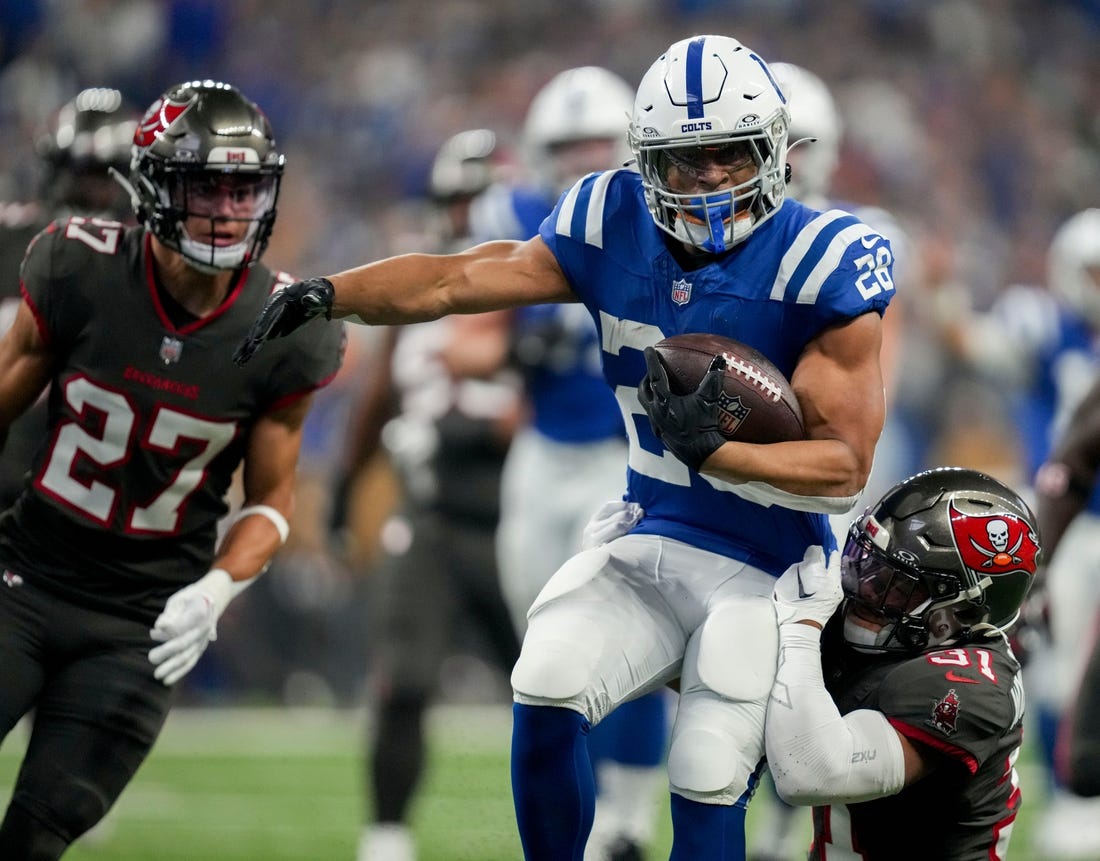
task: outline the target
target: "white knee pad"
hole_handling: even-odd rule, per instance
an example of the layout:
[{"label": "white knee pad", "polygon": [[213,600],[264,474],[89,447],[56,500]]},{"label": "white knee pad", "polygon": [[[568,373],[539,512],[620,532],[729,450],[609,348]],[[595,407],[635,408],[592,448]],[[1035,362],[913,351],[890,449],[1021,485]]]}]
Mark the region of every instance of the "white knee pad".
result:
[{"label": "white knee pad", "polygon": [[764,718],[778,658],[778,633],[771,598],[746,596],[726,602],[709,616],[699,630],[695,647],[689,647],[685,661],[694,660],[694,668],[685,667],[684,681],[689,684],[683,690],[668,757],[669,782],[673,790],[686,798],[707,803],[733,804],[747,792],[764,754]]},{"label": "white knee pad", "polygon": [[738,701],[767,700],[776,674],[778,657],[778,629],[772,599],[756,596],[745,596],[725,603],[709,616],[702,625],[699,634],[697,669],[699,680],[704,686],[727,699]]},{"label": "white knee pad", "polygon": [[590,715],[587,692],[592,680],[595,655],[589,645],[591,641],[590,621],[564,604],[561,599],[588,587],[610,558],[606,550],[598,548],[576,554],[559,569],[545,586],[528,613],[528,627],[520,656],[511,674],[511,682],[517,703],[569,705]]}]

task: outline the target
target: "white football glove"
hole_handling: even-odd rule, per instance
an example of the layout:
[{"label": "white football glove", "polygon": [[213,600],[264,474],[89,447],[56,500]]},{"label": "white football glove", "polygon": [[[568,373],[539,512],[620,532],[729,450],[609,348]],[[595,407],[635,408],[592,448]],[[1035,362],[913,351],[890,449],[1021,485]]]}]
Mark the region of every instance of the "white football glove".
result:
[{"label": "white football glove", "polygon": [[162,643],[149,651],[148,658],[155,666],[154,677],[169,686],[175,684],[195,666],[209,642],[216,639],[216,624],[231,599],[246,587],[254,578],[240,582],[234,581],[226,570],[215,568],[197,581],[182,588],[170,596],[150,632],[151,639]]},{"label": "white football glove", "polygon": [[642,507],[636,503],[619,500],[614,500],[605,503],[599,508],[586,524],[582,532],[581,549],[586,550],[598,547],[626,534],[637,524],[644,514]]},{"label": "white football glove", "polygon": [[807,620],[817,622],[822,628],[832,615],[843,598],[840,573],[840,553],[834,550],[826,564],[824,548],[819,545],[811,545],[806,551],[802,561],[789,567],[777,581],[773,591],[773,600],[780,625]]}]

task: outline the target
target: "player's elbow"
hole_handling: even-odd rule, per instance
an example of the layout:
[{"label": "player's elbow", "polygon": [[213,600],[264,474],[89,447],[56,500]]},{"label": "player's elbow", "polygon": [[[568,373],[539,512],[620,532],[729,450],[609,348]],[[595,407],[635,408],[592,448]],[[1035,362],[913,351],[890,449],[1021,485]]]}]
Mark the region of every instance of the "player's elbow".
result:
[{"label": "player's elbow", "polygon": [[795,806],[812,806],[829,803],[831,795],[829,786],[836,786],[835,781],[831,781],[825,776],[815,775],[814,780],[807,780],[804,775],[801,776],[772,767],[773,782],[778,796],[786,803]]},{"label": "player's elbow", "polygon": [[810,738],[803,737],[784,740],[770,739],[767,745],[768,762],[777,794],[787,803],[798,806],[810,806],[829,802],[830,798],[836,795],[837,787],[843,785],[847,778],[850,763],[834,746],[816,743]]}]

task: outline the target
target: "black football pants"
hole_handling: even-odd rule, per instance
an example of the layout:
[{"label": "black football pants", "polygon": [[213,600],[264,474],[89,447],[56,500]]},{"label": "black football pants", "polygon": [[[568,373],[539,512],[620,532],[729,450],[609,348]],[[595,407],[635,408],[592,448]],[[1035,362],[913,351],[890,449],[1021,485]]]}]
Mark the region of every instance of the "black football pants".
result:
[{"label": "black football pants", "polygon": [[30,739],[0,831],[0,858],[46,861],[59,858],[66,847],[105,815],[144,760],[162,728],[171,704],[171,690],[154,679],[147,654],[152,645],[147,624],[69,603],[10,575],[0,582],[0,739],[4,739],[24,715],[33,713]]}]

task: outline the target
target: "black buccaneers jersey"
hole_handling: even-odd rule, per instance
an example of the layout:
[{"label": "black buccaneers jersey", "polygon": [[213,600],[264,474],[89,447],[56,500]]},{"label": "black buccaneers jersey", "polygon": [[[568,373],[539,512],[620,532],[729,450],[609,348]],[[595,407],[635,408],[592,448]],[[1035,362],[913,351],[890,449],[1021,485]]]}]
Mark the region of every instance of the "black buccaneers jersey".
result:
[{"label": "black buccaneers jersey", "polygon": [[290,280],[260,265],[238,272],[222,305],[201,320],[181,312],[155,281],[149,237],[142,228],[126,228],[115,222],[76,217],[51,223],[31,244],[22,267],[22,290],[57,364],[48,396],[49,436],[34,463],[32,482],[0,521],[0,566],[80,603],[101,604],[143,619],[154,619],[169,594],[204,574],[214,557],[217,521],[227,512],[226,495],[255,419],[324,385],[338,370],[342,354],[342,326],[317,323],[273,342],[244,368],[230,358],[273,289]]},{"label": "black buccaneers jersey", "polygon": [[861,654],[841,643],[837,624],[829,625],[824,641],[825,683],[843,715],[861,708],[881,711],[896,730],[939,762],[931,774],[894,795],[862,803],[815,808],[812,859],[855,859],[963,861],[996,861],[1004,858],[1012,825],[1021,802],[1015,763],[1021,742],[1024,697],[1019,664],[1003,636],[998,635],[899,659]]}]

